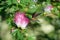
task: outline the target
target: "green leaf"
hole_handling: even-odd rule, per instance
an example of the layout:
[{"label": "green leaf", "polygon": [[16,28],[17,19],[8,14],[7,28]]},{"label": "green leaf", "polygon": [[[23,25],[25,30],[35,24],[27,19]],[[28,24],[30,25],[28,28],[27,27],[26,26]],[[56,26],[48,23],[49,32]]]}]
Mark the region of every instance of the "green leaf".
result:
[{"label": "green leaf", "polygon": [[18,4],[17,0],[12,0],[13,5],[14,4]]},{"label": "green leaf", "polygon": [[28,12],[31,13],[32,13],[36,12],[37,8],[36,5],[32,4],[34,5],[30,5],[29,8]]},{"label": "green leaf", "polygon": [[7,0],[7,4],[10,5],[12,4],[12,0]]},{"label": "green leaf", "polygon": [[31,15],[27,13],[27,17],[30,19],[32,19],[32,15]]},{"label": "green leaf", "polygon": [[24,36],[23,35],[19,29],[18,30],[17,28],[15,32],[13,32],[13,36],[15,39],[16,40],[24,40]]},{"label": "green leaf", "polygon": [[34,40],[34,39],[31,35],[30,37],[29,35],[28,40]]}]

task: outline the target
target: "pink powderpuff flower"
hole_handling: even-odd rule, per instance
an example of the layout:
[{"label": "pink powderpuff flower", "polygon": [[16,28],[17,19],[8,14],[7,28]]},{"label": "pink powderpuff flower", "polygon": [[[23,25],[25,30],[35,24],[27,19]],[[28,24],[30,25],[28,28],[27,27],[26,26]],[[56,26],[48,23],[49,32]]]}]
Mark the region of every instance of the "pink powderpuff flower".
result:
[{"label": "pink powderpuff flower", "polygon": [[14,19],[14,21],[17,26],[23,28],[21,29],[25,29],[29,22],[29,20],[26,16],[25,13],[20,12],[16,12]]},{"label": "pink powderpuff flower", "polygon": [[49,5],[46,6],[44,10],[46,12],[51,12],[51,11],[53,8],[53,6],[49,4]]}]

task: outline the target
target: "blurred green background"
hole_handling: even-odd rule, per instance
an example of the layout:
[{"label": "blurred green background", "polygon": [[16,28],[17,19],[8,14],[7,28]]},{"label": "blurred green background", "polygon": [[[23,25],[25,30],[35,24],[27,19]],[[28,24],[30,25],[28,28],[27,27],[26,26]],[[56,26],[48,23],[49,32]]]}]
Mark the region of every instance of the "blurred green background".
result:
[{"label": "blurred green background", "polygon": [[[0,40],[60,40],[60,0],[0,0]],[[22,30],[22,29],[17,27],[13,20],[14,19],[14,15],[16,11],[25,12],[27,17],[29,18],[30,22],[27,27],[26,29]],[[47,5],[52,5],[53,7],[53,9],[49,11],[52,11],[50,12],[47,11],[46,13],[44,10]]]}]

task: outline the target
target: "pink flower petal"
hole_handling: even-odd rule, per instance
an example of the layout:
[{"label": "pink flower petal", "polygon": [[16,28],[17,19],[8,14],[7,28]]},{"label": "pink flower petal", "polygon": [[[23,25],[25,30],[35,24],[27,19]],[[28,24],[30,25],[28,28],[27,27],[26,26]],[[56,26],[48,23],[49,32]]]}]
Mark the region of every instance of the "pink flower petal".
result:
[{"label": "pink flower petal", "polygon": [[23,28],[21,29],[25,29],[29,22],[29,20],[24,13],[18,12],[16,12],[14,19],[14,21],[17,26]]},{"label": "pink flower petal", "polygon": [[44,12],[51,12],[51,11],[53,7],[52,5],[47,5],[44,10],[46,11]]}]

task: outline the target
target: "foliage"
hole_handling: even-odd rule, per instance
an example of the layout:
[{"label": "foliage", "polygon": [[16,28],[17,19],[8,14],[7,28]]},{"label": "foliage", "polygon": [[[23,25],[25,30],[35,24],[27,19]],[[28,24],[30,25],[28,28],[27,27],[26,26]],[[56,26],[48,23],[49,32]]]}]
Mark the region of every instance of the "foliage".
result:
[{"label": "foliage", "polygon": [[[55,1],[52,2],[52,0],[39,0],[37,1],[36,0],[34,1],[34,0],[0,0],[0,15],[2,18],[0,18],[1,19],[1,21],[4,21],[5,20],[9,24],[9,30],[11,30],[11,33],[14,39],[16,40],[60,40],[60,38],[59,37],[60,37],[60,32],[59,31],[60,31],[60,1],[58,0],[58,2]],[[26,36],[25,33],[28,33],[30,30],[34,32],[34,30],[37,30],[36,28],[38,28],[39,26],[41,26],[41,23],[40,24],[38,19],[41,19],[41,18],[48,22],[49,24],[53,25],[55,30],[47,34],[40,30],[37,31],[40,31],[41,34],[39,36],[36,36],[37,39],[33,39],[33,37],[34,35],[32,36],[32,35],[31,36]],[[24,12],[27,18],[30,20],[30,23],[27,25],[26,29],[21,29],[21,28],[17,27],[17,25],[15,24],[15,22],[13,21],[14,20],[15,13],[19,11],[19,12]],[[52,7],[50,11],[49,8],[45,10],[44,10],[46,7],[52,5]],[[57,38],[57,36],[59,35],[59,37]],[[49,10],[49,12],[47,11],[46,10]],[[30,34],[27,34],[30,35]],[[56,36],[56,35],[58,35]],[[36,2],[35,1],[36,1]],[[49,27],[49,26],[48,26]],[[32,30],[31,29],[32,29]],[[31,32],[30,32],[31,33]],[[52,37],[53,36],[53,37]],[[38,37],[38,38],[37,38]],[[40,39],[39,39],[40,38]]]}]

